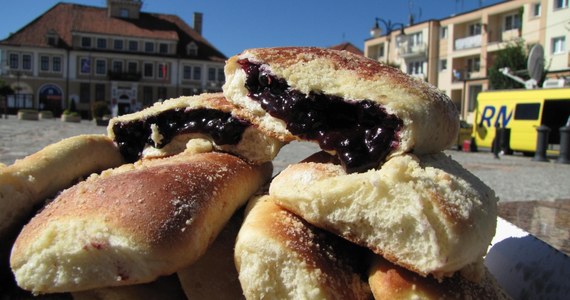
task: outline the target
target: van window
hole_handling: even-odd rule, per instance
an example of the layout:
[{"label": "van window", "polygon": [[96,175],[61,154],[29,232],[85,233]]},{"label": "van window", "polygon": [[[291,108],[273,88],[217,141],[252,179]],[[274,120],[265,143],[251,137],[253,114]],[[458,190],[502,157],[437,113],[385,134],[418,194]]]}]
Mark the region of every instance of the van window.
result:
[{"label": "van window", "polygon": [[538,120],[539,117],[540,103],[525,103],[523,104],[518,104],[515,106],[515,110],[514,119],[517,120]]}]

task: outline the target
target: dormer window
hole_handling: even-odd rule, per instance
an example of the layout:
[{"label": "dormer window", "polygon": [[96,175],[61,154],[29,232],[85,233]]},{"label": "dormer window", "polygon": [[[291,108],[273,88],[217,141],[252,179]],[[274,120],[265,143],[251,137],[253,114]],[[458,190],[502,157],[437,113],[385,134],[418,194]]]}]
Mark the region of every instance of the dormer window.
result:
[{"label": "dormer window", "polygon": [[57,46],[59,42],[59,38],[57,34],[54,30],[50,29],[46,34],[47,44],[51,46]]},{"label": "dormer window", "polygon": [[193,42],[189,42],[191,43],[187,44],[186,51],[188,56],[197,56],[198,54],[198,46]]}]

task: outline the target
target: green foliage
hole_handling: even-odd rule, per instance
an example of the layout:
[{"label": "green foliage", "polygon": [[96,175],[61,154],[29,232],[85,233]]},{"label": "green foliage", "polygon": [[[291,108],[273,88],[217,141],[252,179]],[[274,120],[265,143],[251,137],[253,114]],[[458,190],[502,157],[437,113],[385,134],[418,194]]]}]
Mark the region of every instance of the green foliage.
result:
[{"label": "green foliage", "polygon": [[525,50],[524,41],[521,40],[517,42],[508,44],[507,47],[499,51],[496,56],[493,64],[489,69],[489,81],[491,89],[510,89],[523,88],[524,85],[502,74],[500,70],[501,68],[508,67],[514,75],[515,74],[525,80],[529,79],[528,73],[526,69],[528,60],[527,51]]},{"label": "green foliage", "polygon": [[64,116],[65,115],[74,116],[79,116],[79,113],[75,111],[71,111],[70,109],[67,109],[63,111]]}]

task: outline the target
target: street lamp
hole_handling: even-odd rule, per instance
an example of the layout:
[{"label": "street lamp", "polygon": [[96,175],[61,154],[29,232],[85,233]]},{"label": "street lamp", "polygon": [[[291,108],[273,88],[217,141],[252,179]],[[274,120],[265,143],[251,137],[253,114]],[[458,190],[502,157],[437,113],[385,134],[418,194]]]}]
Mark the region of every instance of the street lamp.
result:
[{"label": "street lamp", "polygon": [[373,38],[381,36],[382,30],[379,25],[379,22],[383,24],[386,29],[386,35],[385,33],[387,43],[386,44],[386,63],[390,65],[389,58],[390,60],[389,54],[391,38],[391,34],[393,30],[395,30],[398,26],[400,29],[400,34],[396,38],[397,47],[401,43],[404,36],[405,35],[404,30],[404,24],[400,23],[393,23],[389,20],[386,20],[376,17],[374,26],[370,29],[370,34]]},{"label": "street lamp", "polygon": [[371,28],[370,33],[371,37],[378,37],[382,34],[382,30],[379,25],[379,22],[383,24],[386,29],[386,36],[390,36],[391,32],[399,26],[400,28],[400,34],[404,36],[404,24],[400,23],[393,23],[389,20],[386,20],[379,18],[376,17],[374,26]]}]

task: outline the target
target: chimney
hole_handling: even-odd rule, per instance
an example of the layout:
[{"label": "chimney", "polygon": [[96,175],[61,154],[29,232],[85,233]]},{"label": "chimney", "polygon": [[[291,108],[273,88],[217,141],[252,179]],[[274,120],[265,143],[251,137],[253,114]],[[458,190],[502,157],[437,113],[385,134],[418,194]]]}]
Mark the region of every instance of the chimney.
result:
[{"label": "chimney", "polygon": [[197,33],[201,35],[202,33],[202,26],[203,14],[199,12],[194,12],[193,22],[194,22],[193,28]]}]

